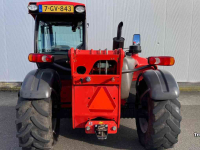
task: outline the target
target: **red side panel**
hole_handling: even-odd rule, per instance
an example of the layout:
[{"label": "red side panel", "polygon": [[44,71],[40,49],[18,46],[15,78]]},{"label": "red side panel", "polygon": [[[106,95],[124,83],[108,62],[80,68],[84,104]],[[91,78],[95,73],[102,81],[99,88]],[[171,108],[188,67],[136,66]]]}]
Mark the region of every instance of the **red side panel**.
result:
[{"label": "red side panel", "polygon": [[[133,53],[132,58],[136,60],[137,66],[136,65],[135,70],[136,68],[140,68],[140,67],[148,65],[148,61],[147,58],[140,57],[138,54],[134,54]],[[147,70],[148,70],[152,67],[144,69],[143,70],[137,71],[133,73],[133,80],[131,81],[136,81],[139,74],[144,71]],[[141,77],[140,79],[142,79]]]}]

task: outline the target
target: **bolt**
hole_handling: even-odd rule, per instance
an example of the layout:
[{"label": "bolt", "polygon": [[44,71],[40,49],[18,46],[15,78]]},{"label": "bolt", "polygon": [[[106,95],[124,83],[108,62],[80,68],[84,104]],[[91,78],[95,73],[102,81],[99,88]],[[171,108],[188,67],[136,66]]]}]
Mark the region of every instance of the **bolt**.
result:
[{"label": "bolt", "polygon": [[91,78],[90,77],[86,77],[86,81],[89,82],[91,81]]},{"label": "bolt", "polygon": [[112,129],[114,131],[118,128],[115,126],[113,126]]},{"label": "bolt", "polygon": [[86,130],[89,131],[90,129],[89,125],[88,127],[87,125]]},{"label": "bolt", "polygon": [[113,78],[112,76],[111,81],[114,82],[115,80],[114,76]]}]

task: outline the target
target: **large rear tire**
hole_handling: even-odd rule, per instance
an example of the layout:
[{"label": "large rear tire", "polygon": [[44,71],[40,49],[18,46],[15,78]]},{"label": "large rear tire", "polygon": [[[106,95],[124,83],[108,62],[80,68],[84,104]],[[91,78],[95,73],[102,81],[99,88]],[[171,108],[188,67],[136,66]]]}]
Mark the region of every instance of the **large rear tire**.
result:
[{"label": "large rear tire", "polygon": [[138,99],[137,105],[138,103],[138,105],[136,121],[137,131],[139,138],[140,143],[148,150],[158,150],[172,148],[178,141],[178,136],[181,132],[180,127],[180,123],[182,119],[181,115],[180,114],[180,107],[181,107],[180,103],[177,99],[160,101],[156,101],[151,99],[149,95],[148,89],[145,90]]},{"label": "large rear tire", "polygon": [[24,99],[19,97],[17,106],[16,107],[16,121],[15,121],[17,129],[17,136],[19,140],[19,145],[23,150],[48,149],[52,149],[54,144],[58,137],[59,131],[59,124],[60,120],[57,118],[52,116],[52,100],[51,98],[38,100],[34,100]]}]

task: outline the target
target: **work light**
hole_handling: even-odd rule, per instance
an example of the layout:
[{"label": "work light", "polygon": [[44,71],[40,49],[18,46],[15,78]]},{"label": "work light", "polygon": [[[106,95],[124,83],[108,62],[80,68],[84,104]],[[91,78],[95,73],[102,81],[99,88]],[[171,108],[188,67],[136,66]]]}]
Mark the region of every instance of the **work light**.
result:
[{"label": "work light", "polygon": [[35,11],[39,8],[38,7],[37,5],[32,5],[34,4],[30,5],[29,4],[28,9],[31,11]]},{"label": "work light", "polygon": [[81,6],[78,6],[75,8],[76,12],[81,13],[83,13],[85,11],[85,7]]}]

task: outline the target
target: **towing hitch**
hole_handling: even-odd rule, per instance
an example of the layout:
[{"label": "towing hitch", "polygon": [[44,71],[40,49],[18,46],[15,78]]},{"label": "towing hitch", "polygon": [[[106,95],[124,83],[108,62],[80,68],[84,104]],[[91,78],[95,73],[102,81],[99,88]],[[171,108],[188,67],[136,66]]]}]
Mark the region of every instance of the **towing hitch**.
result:
[{"label": "towing hitch", "polygon": [[106,124],[102,125],[95,125],[95,132],[97,136],[97,137],[99,140],[103,140],[107,139],[108,131],[108,125]]}]

